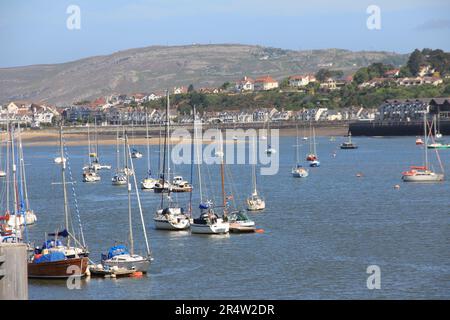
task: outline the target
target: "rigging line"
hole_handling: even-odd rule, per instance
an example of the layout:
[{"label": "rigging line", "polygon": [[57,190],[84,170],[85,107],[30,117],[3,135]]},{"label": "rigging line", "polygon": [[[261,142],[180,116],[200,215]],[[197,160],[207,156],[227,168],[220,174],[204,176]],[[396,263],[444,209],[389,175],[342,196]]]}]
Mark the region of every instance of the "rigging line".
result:
[{"label": "rigging line", "polygon": [[68,172],[69,174],[69,179],[71,186],[72,194],[74,201],[75,209],[78,222],[78,224],[81,236],[83,247],[86,247],[86,244],[82,225],[81,221],[80,212],[77,199],[77,194],[75,189],[75,185],[71,168],[70,161],[67,149],[65,142],[63,142],[64,152],[64,156],[66,159]]}]

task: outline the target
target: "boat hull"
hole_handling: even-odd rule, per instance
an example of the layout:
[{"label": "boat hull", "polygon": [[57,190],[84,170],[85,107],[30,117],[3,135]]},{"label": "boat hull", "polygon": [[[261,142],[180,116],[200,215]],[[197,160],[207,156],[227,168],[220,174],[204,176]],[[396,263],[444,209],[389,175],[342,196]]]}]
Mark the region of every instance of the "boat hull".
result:
[{"label": "boat hull", "polygon": [[[82,258],[76,258],[59,261],[38,263],[28,263],[28,277],[31,278],[59,279],[63,279],[72,276],[78,276],[82,277],[86,275],[88,264],[88,260],[87,256]],[[71,267],[75,269],[75,273],[69,269]]]},{"label": "boat hull", "polygon": [[107,260],[103,261],[103,265],[110,267],[108,268],[116,267],[120,269],[132,270],[140,272],[147,273],[148,270],[150,266],[150,260],[148,259],[141,259],[143,260],[131,261],[111,261]]},{"label": "boat hull", "polygon": [[402,180],[405,182],[437,182],[444,181],[444,174],[431,174],[427,175],[404,175],[402,176]]},{"label": "boat hull", "polygon": [[171,222],[164,218],[154,218],[154,220],[155,228],[159,230],[164,230],[175,231],[186,230],[189,228],[190,224],[188,219],[180,219],[180,221],[176,223]]},{"label": "boat hull", "polygon": [[190,226],[191,230],[191,233],[198,234],[224,234],[229,232],[229,224],[227,223],[219,223],[211,225],[207,224],[196,224],[192,223]]}]

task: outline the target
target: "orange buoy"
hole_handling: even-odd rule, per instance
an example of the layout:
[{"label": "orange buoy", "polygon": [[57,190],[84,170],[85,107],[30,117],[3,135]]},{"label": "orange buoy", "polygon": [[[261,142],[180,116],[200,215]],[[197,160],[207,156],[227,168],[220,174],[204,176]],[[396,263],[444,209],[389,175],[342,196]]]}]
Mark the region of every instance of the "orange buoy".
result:
[{"label": "orange buoy", "polygon": [[255,232],[257,233],[261,233],[261,234],[265,232],[264,229],[256,229]]},{"label": "orange buoy", "polygon": [[142,277],[143,275],[143,273],[139,271],[135,271],[137,272],[132,273],[131,277]]}]

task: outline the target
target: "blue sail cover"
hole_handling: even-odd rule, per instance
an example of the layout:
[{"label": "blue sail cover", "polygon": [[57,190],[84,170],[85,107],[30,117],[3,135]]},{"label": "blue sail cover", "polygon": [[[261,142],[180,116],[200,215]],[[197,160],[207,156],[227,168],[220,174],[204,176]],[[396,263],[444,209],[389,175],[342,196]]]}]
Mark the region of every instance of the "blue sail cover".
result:
[{"label": "blue sail cover", "polygon": [[207,203],[200,203],[199,208],[203,210],[208,209],[209,208],[209,204]]},{"label": "blue sail cover", "polygon": [[129,254],[128,248],[124,245],[117,245],[112,247],[111,247],[108,252],[107,258],[110,259],[118,255]]},{"label": "blue sail cover", "polygon": [[52,262],[65,260],[65,256],[63,252],[51,252],[51,253],[43,255],[40,257],[34,260],[34,263],[37,263]]}]

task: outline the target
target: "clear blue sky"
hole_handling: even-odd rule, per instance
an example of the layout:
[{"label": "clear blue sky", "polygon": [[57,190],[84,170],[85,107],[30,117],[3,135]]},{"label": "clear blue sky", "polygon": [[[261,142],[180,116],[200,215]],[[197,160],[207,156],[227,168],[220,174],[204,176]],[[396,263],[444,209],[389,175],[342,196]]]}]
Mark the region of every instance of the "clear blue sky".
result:
[{"label": "clear blue sky", "polygon": [[[311,1],[295,0],[147,0],[0,0],[0,67],[64,62],[94,55],[108,54],[120,50],[151,45],[174,45],[198,43],[231,43],[254,44],[291,49],[306,49],[339,48],[355,50],[381,50],[405,53],[417,48],[440,48],[450,52],[450,1],[446,0],[315,0]],[[67,7],[73,4],[81,8],[81,30],[71,30],[66,29]],[[373,4],[381,8],[381,30],[370,30],[366,27],[367,7]]]}]

